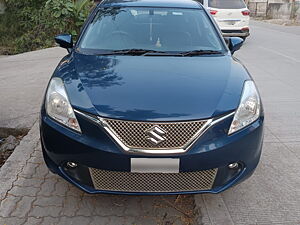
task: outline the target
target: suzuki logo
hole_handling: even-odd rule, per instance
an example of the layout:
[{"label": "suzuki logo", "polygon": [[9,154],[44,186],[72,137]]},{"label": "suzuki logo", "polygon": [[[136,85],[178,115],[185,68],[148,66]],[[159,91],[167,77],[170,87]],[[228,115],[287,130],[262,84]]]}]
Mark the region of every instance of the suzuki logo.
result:
[{"label": "suzuki logo", "polygon": [[150,129],[146,131],[147,136],[146,139],[154,145],[157,145],[162,142],[166,140],[164,137],[166,133],[166,131],[165,131],[161,128],[157,126],[155,126]]}]

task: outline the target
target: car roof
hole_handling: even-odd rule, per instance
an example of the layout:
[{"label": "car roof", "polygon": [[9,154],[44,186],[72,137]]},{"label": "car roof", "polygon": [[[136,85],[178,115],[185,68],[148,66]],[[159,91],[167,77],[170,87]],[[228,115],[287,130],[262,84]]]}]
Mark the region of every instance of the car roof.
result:
[{"label": "car roof", "polygon": [[123,7],[131,7],[129,6],[136,7],[158,7],[183,8],[187,8],[202,9],[202,5],[198,2],[195,0],[104,0],[97,6],[100,7],[118,6]]}]

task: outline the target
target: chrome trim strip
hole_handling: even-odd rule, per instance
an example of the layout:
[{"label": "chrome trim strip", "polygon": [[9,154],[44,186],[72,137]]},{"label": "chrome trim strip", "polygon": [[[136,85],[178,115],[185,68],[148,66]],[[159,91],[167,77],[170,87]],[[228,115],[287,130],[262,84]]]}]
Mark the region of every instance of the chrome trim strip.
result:
[{"label": "chrome trim strip", "polygon": [[94,117],[82,112],[75,109],[74,108],[74,112],[92,121],[102,126],[101,121],[99,120],[95,117]]},{"label": "chrome trim strip", "polygon": [[186,145],[184,148],[180,149],[161,149],[157,150],[147,149],[141,149],[129,148],[125,145],[121,141],[117,136],[117,135],[109,126],[105,121],[105,119],[98,117],[105,130],[109,133],[116,142],[121,146],[124,151],[134,153],[156,154],[169,154],[182,153],[186,152],[195,139],[198,139],[202,132],[202,131],[206,129],[208,125],[212,122],[212,119],[207,120],[207,121],[199,131],[192,137],[190,142],[186,144]]},{"label": "chrome trim strip", "polygon": [[218,21],[223,22],[238,22],[242,20],[238,19],[218,19]]},{"label": "chrome trim strip", "polygon": [[96,118],[86,114],[74,109],[75,112],[98,124],[99,126],[103,127],[106,131],[121,148],[125,151],[129,153],[134,153],[151,154],[155,154],[159,155],[164,154],[170,154],[183,153],[187,152],[198,139],[211,127],[235,114],[235,111],[228,114],[220,118],[213,120],[215,119],[208,119],[207,121],[199,131],[192,137],[190,142],[187,143],[184,147],[185,148],[177,149],[161,149],[157,150],[143,149],[128,148],[118,137],[117,135],[109,126],[105,121],[105,118],[103,118],[99,116],[97,116],[98,120]]},{"label": "chrome trim strip", "polygon": [[226,119],[234,115],[235,114],[235,110],[234,112],[228,114],[224,116],[214,120],[213,121],[210,126],[210,127],[213,126],[218,123],[221,122],[221,121]]}]

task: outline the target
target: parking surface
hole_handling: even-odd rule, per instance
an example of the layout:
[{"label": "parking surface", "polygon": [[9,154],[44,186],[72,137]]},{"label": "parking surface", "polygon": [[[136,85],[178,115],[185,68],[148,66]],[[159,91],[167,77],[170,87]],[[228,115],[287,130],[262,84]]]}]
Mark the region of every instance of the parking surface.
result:
[{"label": "parking surface", "polygon": [[255,80],[262,96],[265,112],[265,138],[261,162],[253,176],[245,182],[219,195],[200,195],[196,196],[197,201],[207,206],[202,210],[207,212],[207,224],[287,224],[291,225],[300,224],[300,122],[300,44],[300,27],[286,27],[252,22],[252,31],[251,36],[237,56],[247,67]]},{"label": "parking surface", "polygon": [[30,128],[36,120],[46,86],[49,79],[59,61],[66,53],[65,49],[57,48],[54,48],[26,53],[14,56],[2,57],[0,59],[0,117],[0,127],[21,128]]},{"label": "parking surface", "polygon": [[199,224],[287,224],[291,225],[300,224],[300,103],[300,27],[291,28],[252,22],[252,34],[245,44],[243,48],[236,56],[245,64],[256,81],[263,99],[266,117],[265,137],[262,160],[253,176],[246,181],[218,195],[170,196],[127,196],[91,195],[85,194],[55,175],[50,174],[43,163],[39,143],[37,117],[42,94],[51,73],[64,51],[56,48],[0,59],[0,94],[6,98],[0,98],[0,126],[28,127],[34,125],[30,132],[24,139],[7,162],[0,170],[0,225],[35,224]]}]

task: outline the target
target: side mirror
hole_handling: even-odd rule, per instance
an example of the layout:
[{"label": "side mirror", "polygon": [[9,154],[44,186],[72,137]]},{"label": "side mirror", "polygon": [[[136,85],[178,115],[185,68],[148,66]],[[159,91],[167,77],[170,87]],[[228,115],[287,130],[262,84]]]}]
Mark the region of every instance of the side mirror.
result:
[{"label": "side mirror", "polygon": [[245,41],[241,38],[237,37],[231,37],[227,38],[228,37],[224,38],[226,43],[227,43],[228,46],[230,51],[231,51],[232,54],[241,48],[244,42]]},{"label": "side mirror", "polygon": [[73,42],[72,35],[66,34],[62,34],[55,37],[56,44],[57,43],[60,47],[65,48],[70,52],[73,47]]}]

